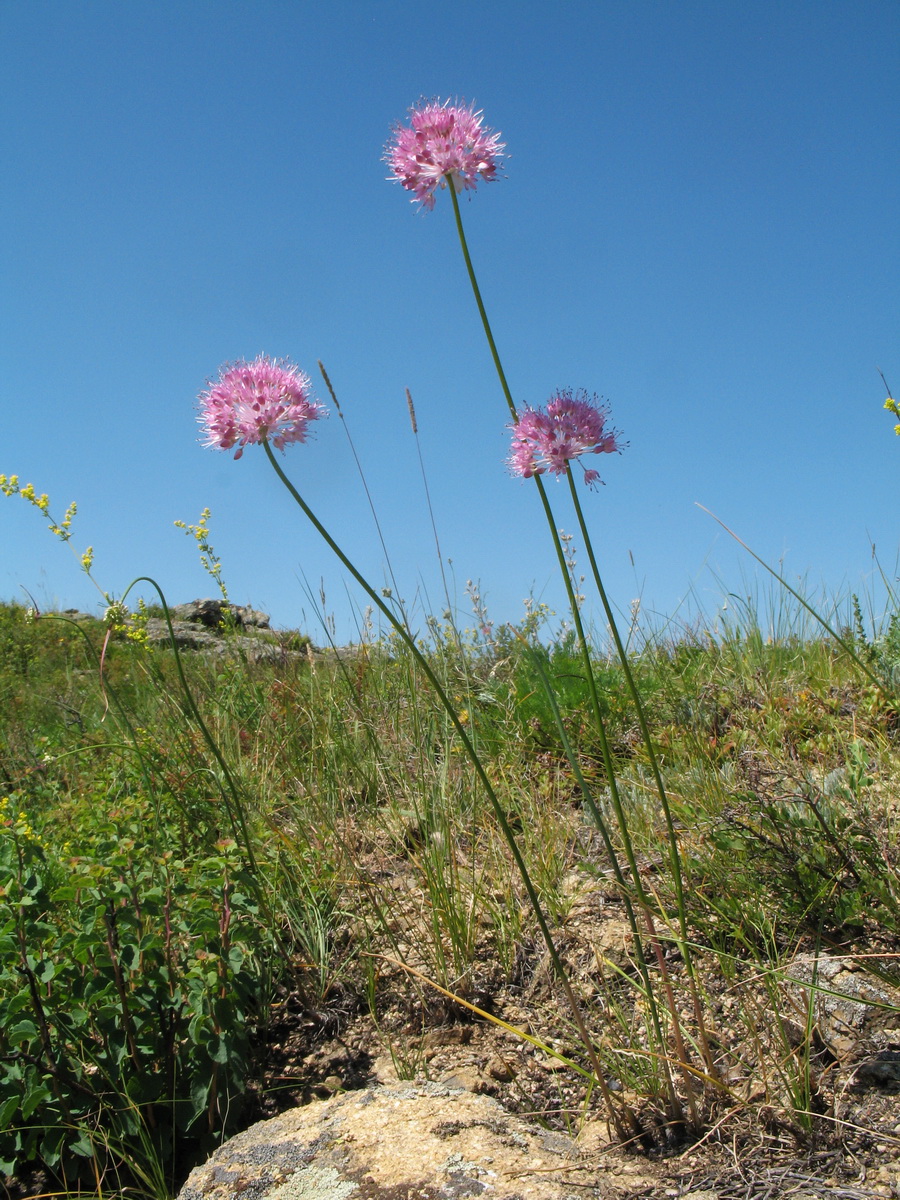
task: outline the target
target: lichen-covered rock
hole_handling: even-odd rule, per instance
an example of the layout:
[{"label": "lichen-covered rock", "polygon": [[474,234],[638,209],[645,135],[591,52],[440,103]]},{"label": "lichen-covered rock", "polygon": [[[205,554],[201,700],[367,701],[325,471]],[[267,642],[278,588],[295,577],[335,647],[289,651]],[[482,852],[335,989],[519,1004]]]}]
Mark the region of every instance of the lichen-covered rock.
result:
[{"label": "lichen-covered rock", "polygon": [[169,621],[158,617],[149,617],[142,625],[149,645],[161,648],[176,647],[180,650],[201,651],[215,655],[239,654],[254,663],[265,662],[278,663],[305,653],[285,635],[271,632],[268,614],[246,606],[234,605],[219,599],[203,599],[169,607]]},{"label": "lichen-covered rock", "polygon": [[841,1073],[856,1086],[900,1084],[900,990],[860,968],[860,964],[850,957],[822,954],[799,954],[785,967],[783,989],[788,1002],[782,1021],[798,1042],[805,1036],[809,1020],[808,1005],[813,1004],[812,1022],[818,1037],[836,1059]]},{"label": "lichen-covered rock", "polygon": [[344,1094],[299,1108],[254,1126],[225,1143],[204,1165],[194,1169],[179,1195],[179,1200],[390,1200],[462,1200],[483,1195],[488,1200],[567,1200],[575,1194],[587,1198],[599,1194],[601,1169],[584,1158],[570,1139],[532,1127],[507,1112],[493,1099],[436,1083],[399,1083]]},{"label": "lichen-covered rock", "polygon": [[218,629],[227,615],[237,626],[250,628],[269,629],[270,620],[268,614],[245,606],[233,604],[221,599],[212,599],[206,598],[170,607],[170,614],[174,620],[190,622],[200,624],[208,628]]}]

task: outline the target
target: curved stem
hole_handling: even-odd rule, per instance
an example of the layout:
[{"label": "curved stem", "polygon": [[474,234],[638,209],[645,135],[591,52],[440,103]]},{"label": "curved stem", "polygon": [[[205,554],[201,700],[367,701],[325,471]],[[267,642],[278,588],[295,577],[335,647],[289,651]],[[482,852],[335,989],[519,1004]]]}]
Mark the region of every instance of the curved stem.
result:
[{"label": "curved stem", "polygon": [[[158,594],[163,610],[173,650],[173,654],[180,685],[190,714],[198,726],[207,745],[219,766],[233,802],[227,806],[233,832],[240,835],[260,900],[264,901],[262,880],[255,854],[240,791],[216,740],[203,719],[186,678],[180,652],[178,648],[167,602],[161,588],[153,578],[144,576],[134,579],[123,595],[123,599],[137,583],[146,582],[152,586]],[[265,901],[262,905],[268,910],[268,905]]]},{"label": "curved stem", "polygon": [[306,503],[279,464],[267,440],[263,445],[272,467],[304,514],[335,555],[388,621],[403,641],[428,680],[450,719],[490,803],[521,877],[555,971],[563,988],[574,1020],[616,1127],[621,1137],[626,1135],[619,1112],[607,1087],[599,1060],[583,1019],[580,1008],[555,945],[537,893],[500,801],[488,778],[477,752],[451,701],[434,671],[417,645],[415,638],[352,563]]}]

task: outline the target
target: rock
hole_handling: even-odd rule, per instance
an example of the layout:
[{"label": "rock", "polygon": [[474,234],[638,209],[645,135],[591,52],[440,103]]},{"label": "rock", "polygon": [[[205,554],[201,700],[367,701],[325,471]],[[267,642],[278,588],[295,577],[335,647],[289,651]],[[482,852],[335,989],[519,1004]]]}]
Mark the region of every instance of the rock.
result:
[{"label": "rock", "polygon": [[495,1055],[490,1058],[485,1069],[487,1074],[493,1079],[499,1082],[510,1082],[517,1074],[516,1067],[506,1059],[499,1055]]},{"label": "rock", "polygon": [[203,1166],[193,1169],[177,1200],[392,1200],[461,1200],[486,1194],[493,1200],[567,1200],[574,1192],[583,1197],[597,1196],[603,1165],[586,1161],[570,1139],[528,1125],[491,1099],[432,1082],[396,1084],[345,1093],[259,1123],[223,1144]]},{"label": "rock", "polygon": [[145,627],[148,642],[151,646],[166,648],[175,645],[179,650],[206,651],[218,655],[245,655],[250,662],[280,662],[286,659],[307,658],[305,651],[284,648],[275,635],[263,630],[254,635],[229,632],[225,635],[221,629],[216,630],[193,621],[172,620],[171,634],[166,620],[159,618],[148,618]]},{"label": "rock", "polygon": [[855,1088],[877,1087],[894,1090],[900,1087],[900,1050],[893,1048],[881,1051],[872,1057],[868,1058],[857,1064],[851,1079],[851,1085]]},{"label": "rock", "polygon": [[454,1068],[443,1076],[440,1082],[444,1085],[454,1090],[464,1090],[473,1094],[485,1092],[487,1081],[477,1066],[473,1064],[463,1064]]},{"label": "rock", "polygon": [[874,1084],[878,1075],[882,1084],[896,1081],[898,1075],[896,1050],[900,1040],[900,990],[862,970],[851,956],[841,957],[822,953],[817,957],[810,954],[797,955],[784,970],[784,989],[788,1003],[785,1007],[784,1021],[799,1041],[805,1034],[807,1007],[812,997],[815,1028],[822,1042],[846,1071],[858,1066],[854,1085]]},{"label": "rock", "polygon": [[[215,654],[234,653],[245,656],[250,662],[281,662],[288,658],[308,655],[305,641],[299,633],[292,635],[278,634],[271,631],[269,614],[244,606],[230,604],[224,600],[207,598],[170,606],[171,631],[165,618],[149,617],[144,626],[149,645],[165,648],[173,645],[180,650],[205,651]],[[234,623],[230,629],[227,624],[229,616]]]},{"label": "rock", "polygon": [[182,620],[172,620],[171,634],[167,622],[160,618],[148,618],[145,627],[148,643],[157,646],[170,646],[174,643],[179,649],[194,650],[218,650],[224,645],[223,640],[215,634],[206,630],[201,626]]},{"label": "rock", "polygon": [[235,605],[221,599],[211,599],[207,598],[173,606],[169,610],[173,621],[181,621],[199,624],[211,629],[219,629],[227,615],[237,626],[249,628],[269,629],[270,617],[265,613],[247,606]]}]

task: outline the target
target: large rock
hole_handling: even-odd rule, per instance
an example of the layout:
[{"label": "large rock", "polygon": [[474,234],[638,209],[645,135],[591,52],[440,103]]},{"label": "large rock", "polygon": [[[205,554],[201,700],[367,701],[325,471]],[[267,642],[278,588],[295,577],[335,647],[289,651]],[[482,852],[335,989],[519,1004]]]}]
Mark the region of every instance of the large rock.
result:
[{"label": "large rock", "polygon": [[219,629],[227,615],[238,627],[268,629],[270,624],[269,614],[245,606],[232,604],[222,599],[211,599],[207,598],[173,606],[169,610],[173,620],[195,623],[211,629]]},{"label": "large rock", "polygon": [[[284,638],[271,631],[269,614],[246,606],[234,605],[220,599],[202,599],[169,607],[171,625],[163,618],[151,617],[146,620],[145,631],[149,645],[161,647],[176,646],[179,650],[205,651],[217,654],[240,653],[253,662],[279,662],[296,656],[297,650],[289,648]],[[230,619],[233,629],[227,629],[225,622]]]},{"label": "large rock", "polygon": [[585,1160],[569,1138],[533,1127],[506,1112],[495,1100],[439,1083],[396,1083],[347,1093],[259,1123],[228,1141],[190,1175],[177,1200],[394,1200],[460,1200],[485,1194],[485,1200],[561,1200],[598,1195],[600,1167]]}]

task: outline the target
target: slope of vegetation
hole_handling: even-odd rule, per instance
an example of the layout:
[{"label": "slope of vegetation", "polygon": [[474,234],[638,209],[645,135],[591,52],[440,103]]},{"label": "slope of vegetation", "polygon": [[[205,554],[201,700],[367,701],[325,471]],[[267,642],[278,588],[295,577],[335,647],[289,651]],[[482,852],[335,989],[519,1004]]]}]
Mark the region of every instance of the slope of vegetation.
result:
[{"label": "slope of vegetation", "polygon": [[[40,617],[10,603],[0,606],[0,1161],[10,1194],[172,1195],[191,1165],[231,1132],[282,1107],[364,1082],[380,1062],[402,1076],[465,1073],[514,1109],[572,1129],[599,1104],[590,1064],[560,996],[504,839],[454,727],[403,645],[380,641],[325,654],[286,639],[280,655],[173,653],[83,619]],[[676,820],[693,957],[689,971],[679,950],[676,897],[656,790],[621,668],[597,652],[595,673],[642,878],[658,907],[659,961],[634,943],[620,886],[609,867],[541,677],[550,677],[578,769],[603,808],[609,796],[579,657],[566,634],[548,646],[510,632],[488,645],[433,625],[428,657],[478,750],[538,891],[610,1091],[639,1116],[639,1150],[662,1155],[699,1135],[666,1123],[664,1060],[674,1031],[647,1024],[648,986],[670,988],[687,1030],[699,1124],[708,1140],[812,1152],[844,1145],[863,1157],[890,1142],[890,1066],[866,1090],[859,1064],[890,1063],[900,1046],[900,837],[900,715],[893,688],[900,658],[895,629],[875,646],[854,638],[873,680],[827,639],[766,639],[752,623],[738,632],[647,641],[631,657]],[[879,1020],[836,1025],[827,1002],[865,984]]]}]

